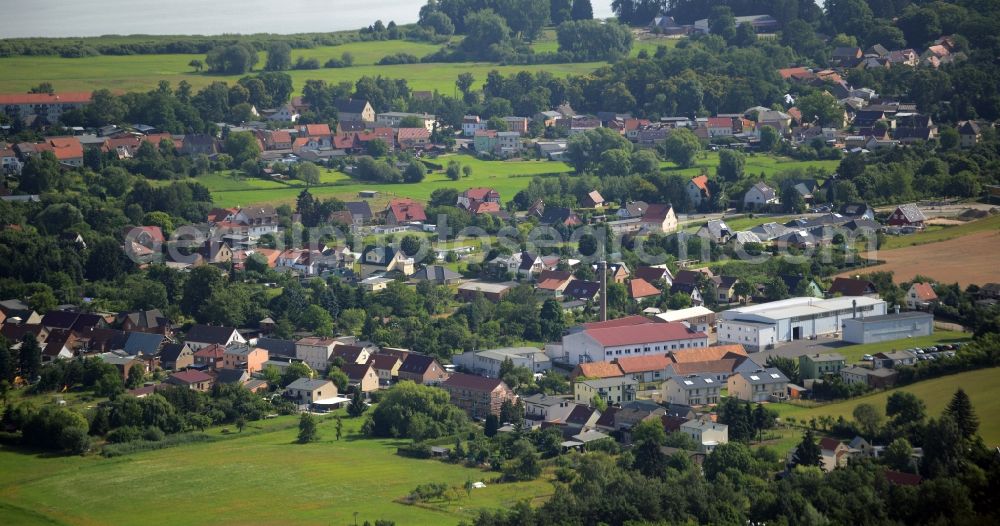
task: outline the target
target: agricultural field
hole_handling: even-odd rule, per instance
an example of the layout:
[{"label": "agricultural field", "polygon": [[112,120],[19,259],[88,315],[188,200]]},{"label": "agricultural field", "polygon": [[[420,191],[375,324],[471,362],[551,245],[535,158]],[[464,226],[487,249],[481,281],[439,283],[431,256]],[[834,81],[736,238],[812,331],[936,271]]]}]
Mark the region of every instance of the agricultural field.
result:
[{"label": "agricultural field", "polygon": [[[356,435],[361,420],[344,418],[345,438],[335,441],[333,417],[320,417],[320,442],[304,445],[294,443],[297,432],[296,416],[252,423],[242,435],[231,434],[215,442],[184,445],[108,459],[95,456],[73,457],[27,454],[0,447],[0,512],[4,524],[131,524],[141,519],[145,524],[354,524],[355,513],[359,523],[384,518],[408,525],[455,524],[473,519],[480,508],[508,507],[521,500],[540,502],[552,494],[552,486],[544,479],[528,483],[496,484],[489,482],[496,474],[431,460],[419,460],[396,456],[395,449],[402,441],[361,439]],[[441,481],[460,488],[468,481],[487,481],[487,488],[473,490],[471,496],[460,490],[458,500],[407,505],[395,501],[405,497],[419,484]]]},{"label": "agricultural field", "polygon": [[[24,92],[42,82],[51,82],[57,91],[88,91],[104,88],[120,91],[143,91],[153,89],[163,79],[175,85],[184,79],[197,89],[216,81],[234,82],[243,75],[229,76],[195,72],[188,64],[194,59],[204,60],[204,55],[167,54],[161,55],[104,56],[77,58],[19,56],[0,58],[0,93]],[[440,63],[379,66],[374,64],[383,57],[403,50],[419,57],[437,50],[440,46],[424,43],[376,40],[292,51],[292,61],[299,57],[316,58],[322,63],[331,58],[340,58],[345,51],[355,56],[355,65],[347,68],[288,71],[297,90],[301,90],[306,80],[318,79],[333,83],[345,81],[353,82],[365,75],[407,79],[410,89],[438,91],[452,95],[456,88],[454,83],[459,74],[466,72],[474,74],[479,87],[492,69],[507,74],[523,71],[546,71],[556,76],[589,73],[605,63],[583,63],[517,66],[503,66],[487,63]],[[258,67],[263,67],[266,58],[262,55]]]},{"label": "agricultural field", "polygon": [[[886,263],[866,268],[853,270],[840,275],[847,277],[878,271],[892,271],[897,282],[912,280],[917,275],[925,276],[944,283],[957,283],[963,287],[972,284],[983,284],[1000,280],[1000,271],[995,263],[1000,260],[1000,228],[979,229],[978,224],[993,220],[983,220],[930,233],[939,235],[950,234],[947,240],[889,250],[880,250],[874,257]],[[966,227],[965,231],[957,231]]]},{"label": "agricultural field", "polygon": [[922,245],[946,241],[981,232],[1000,232],[1000,214],[985,219],[977,220],[953,226],[933,225],[928,227],[922,232],[916,234],[899,236],[887,236],[880,250],[889,250]]},{"label": "agricultural field", "polygon": [[898,390],[913,393],[925,402],[929,416],[936,417],[941,414],[954,393],[959,387],[963,388],[969,396],[980,421],[979,433],[988,446],[1000,446],[1000,420],[994,417],[1000,413],[1000,384],[996,380],[1000,368],[992,368],[961,373],[918,382],[904,387],[880,392],[837,403],[811,406],[786,403],[770,404],[769,408],[776,410],[782,418],[792,417],[800,422],[826,415],[835,419],[842,416],[846,419],[851,419],[854,408],[859,404],[866,403],[874,406],[884,415],[885,403],[891,393]]}]

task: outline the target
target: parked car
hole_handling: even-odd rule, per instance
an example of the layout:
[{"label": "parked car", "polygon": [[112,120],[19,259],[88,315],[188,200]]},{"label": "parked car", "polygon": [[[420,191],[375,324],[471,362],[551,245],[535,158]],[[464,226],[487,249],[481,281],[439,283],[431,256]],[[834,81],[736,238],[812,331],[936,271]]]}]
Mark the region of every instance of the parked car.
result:
[{"label": "parked car", "polygon": [[935,353],[939,351],[938,347],[936,347],[932,346],[932,347],[927,348],[926,347],[925,352],[931,353]]},{"label": "parked car", "polygon": [[874,357],[873,356],[869,354],[865,354],[863,357],[863,360],[866,361],[873,361],[874,359]]},{"label": "parked car", "polygon": [[925,351],[923,349],[917,348],[914,352],[919,355],[924,355]]}]

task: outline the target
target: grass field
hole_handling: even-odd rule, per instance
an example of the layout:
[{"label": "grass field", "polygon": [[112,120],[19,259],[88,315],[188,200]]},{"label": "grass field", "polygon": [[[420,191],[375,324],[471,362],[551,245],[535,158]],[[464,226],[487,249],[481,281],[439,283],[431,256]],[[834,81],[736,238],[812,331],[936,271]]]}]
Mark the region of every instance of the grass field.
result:
[{"label": "grass field", "polygon": [[[769,178],[780,172],[796,169],[806,170],[811,168],[823,170],[832,173],[837,168],[839,161],[820,160],[812,161],[797,161],[790,158],[767,154],[760,154],[754,153],[746,156],[745,173],[749,176],[757,176],[762,173]],[[681,168],[670,162],[661,162],[661,167],[669,173],[695,177],[704,171],[711,177],[715,177],[715,170],[719,164],[719,152],[705,151],[698,155],[695,166],[688,168]]]},{"label": "grass field", "polygon": [[[0,93],[24,92],[41,82],[51,82],[57,91],[90,91],[101,88],[123,91],[143,91],[155,88],[159,81],[166,80],[175,85],[184,79],[197,89],[216,81],[234,82],[242,76],[227,76],[194,72],[188,64],[192,59],[204,60],[204,55],[168,54],[164,55],[101,56],[74,59],[49,56],[39,57],[24,56],[0,58]],[[355,66],[347,68],[289,71],[296,90],[301,90],[306,80],[316,79],[334,83],[345,81],[353,82],[365,75],[407,79],[410,89],[439,91],[450,95],[455,92],[455,81],[459,74],[466,72],[472,73],[481,87],[489,71],[496,69],[506,74],[522,71],[546,71],[558,76],[589,73],[605,63],[585,63],[515,66],[503,66],[487,63],[443,63],[376,66],[376,62],[384,56],[398,52],[405,52],[421,56],[437,50],[439,46],[422,43],[394,41],[354,43],[293,51],[293,61],[300,57],[317,58],[321,64],[330,58],[338,58],[346,51],[355,55]],[[265,63],[263,54],[259,66]]]},{"label": "grass field", "polygon": [[1000,384],[997,380],[1000,368],[991,368],[956,374],[919,382],[903,387],[873,394],[841,402],[811,407],[786,403],[770,404],[769,408],[777,410],[783,418],[793,417],[800,422],[826,415],[836,418],[842,416],[846,419],[852,419],[853,408],[862,403],[871,404],[884,414],[886,400],[891,393],[899,390],[913,393],[924,401],[930,416],[937,417],[944,409],[957,388],[962,387],[968,394],[980,421],[979,433],[989,446],[1000,446]]},{"label": "grass field", "polygon": [[[295,444],[295,417],[282,417],[265,423],[253,423],[243,436],[108,459],[97,457],[51,457],[0,449],[0,513],[3,524],[198,524],[308,524],[341,525],[354,524],[355,511],[359,522],[386,519],[409,525],[457,524],[461,520],[472,520],[478,509],[508,507],[521,499],[543,499],[552,493],[552,486],[544,480],[514,484],[492,484],[452,503],[434,502],[417,507],[396,503],[420,483],[442,482],[461,487],[468,481],[488,480],[497,475],[433,460],[417,460],[395,456],[396,441],[354,439],[360,419],[344,419],[345,439],[336,442],[332,417],[320,422],[321,441],[307,445]],[[256,424],[280,429],[253,433]]]},{"label": "grass field", "polygon": [[[316,197],[335,197],[346,200],[355,200],[360,190],[375,190],[384,196],[402,196],[427,201],[433,191],[439,188],[453,188],[461,190],[479,186],[488,186],[497,190],[505,201],[511,199],[520,190],[526,188],[534,176],[564,173],[572,170],[565,163],[544,161],[485,161],[466,155],[451,155],[438,158],[435,162],[445,164],[452,159],[473,168],[472,176],[452,181],[442,172],[430,172],[422,183],[381,184],[358,181],[342,173],[326,170],[321,177],[321,185],[311,187],[310,192]],[[302,190],[300,186],[291,186],[278,182],[255,179],[234,179],[225,172],[195,179],[206,185],[212,193],[215,204],[226,207],[266,202],[276,204],[293,202]],[[298,185],[299,181],[288,181],[292,185]]]},{"label": "grass field", "polygon": [[980,232],[995,232],[1000,231],[1000,214],[984,219],[978,220],[955,226],[930,226],[923,232],[911,235],[899,236],[887,236],[880,250],[887,250],[922,245],[950,240]]},{"label": "grass field", "polygon": [[888,352],[910,348],[935,346],[939,344],[971,341],[971,334],[955,331],[935,331],[932,335],[928,336],[868,344],[851,345],[830,350],[844,356],[847,363],[853,363],[860,362],[865,354],[874,354],[880,352]]},{"label": "grass field", "polygon": [[[439,157],[434,162],[445,165],[451,158],[463,164],[472,166],[473,172],[470,177],[452,181],[441,172],[429,173],[424,182],[412,184],[380,184],[357,181],[342,173],[327,171],[322,176],[320,185],[312,187],[309,191],[316,197],[336,197],[342,199],[356,199],[359,190],[377,190],[385,196],[403,196],[426,201],[434,190],[440,188],[454,188],[460,190],[478,186],[489,186],[499,191],[504,201],[511,199],[519,191],[527,187],[533,177],[571,172],[571,167],[561,162],[539,161],[484,161],[468,155],[458,154]],[[216,204],[225,207],[258,203],[292,203],[302,189],[295,180],[285,183],[252,179],[233,179],[224,173],[197,178],[211,190]],[[755,168],[754,174],[762,171],[770,175],[793,168],[823,167],[826,161],[802,162],[776,157],[757,156],[752,158]],[[695,168],[677,169],[670,163],[665,163],[665,168],[668,172],[696,175],[703,168],[712,172],[718,164],[718,154],[706,153]]]}]

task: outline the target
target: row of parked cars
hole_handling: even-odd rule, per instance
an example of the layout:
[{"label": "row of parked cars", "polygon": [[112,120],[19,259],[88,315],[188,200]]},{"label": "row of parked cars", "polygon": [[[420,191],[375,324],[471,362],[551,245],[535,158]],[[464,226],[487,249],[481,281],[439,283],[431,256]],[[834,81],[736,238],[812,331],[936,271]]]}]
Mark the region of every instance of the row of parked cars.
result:
[{"label": "row of parked cars", "polygon": [[[961,348],[963,344],[959,342],[957,343],[940,345],[921,348],[913,348],[905,349],[905,351],[914,354],[918,360],[934,360],[943,357],[951,357],[955,356],[955,351]],[[874,361],[874,356],[867,354],[863,356],[863,361]]]}]

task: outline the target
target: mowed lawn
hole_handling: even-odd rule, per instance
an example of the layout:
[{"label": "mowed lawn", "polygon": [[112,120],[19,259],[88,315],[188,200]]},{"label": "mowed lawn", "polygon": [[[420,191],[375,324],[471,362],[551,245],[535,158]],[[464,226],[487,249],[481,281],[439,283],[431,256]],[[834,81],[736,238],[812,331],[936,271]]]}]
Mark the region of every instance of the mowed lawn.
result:
[{"label": "mowed lawn", "polygon": [[[499,191],[504,201],[511,199],[519,191],[527,187],[534,176],[548,176],[571,172],[573,168],[562,162],[540,161],[485,161],[463,154],[441,156],[430,161],[445,166],[451,159],[473,167],[473,175],[454,181],[448,179],[443,171],[429,173],[422,183],[381,184],[359,181],[341,173],[329,171],[322,176],[321,185],[309,188],[314,197],[335,197],[346,200],[355,199],[360,190],[377,190],[385,197],[398,196],[427,201],[433,191],[439,188],[453,188],[461,191],[472,187],[487,186]],[[249,179],[235,180],[222,174],[198,178],[211,190],[216,204],[226,206],[266,203],[276,204],[293,202],[302,189],[297,181],[289,181],[290,186],[281,183]],[[747,158],[748,172],[753,166],[752,173],[764,172],[769,176],[794,168],[806,169],[810,167],[835,168],[835,163],[828,166],[829,161],[814,161],[802,162],[775,156],[758,155]],[[679,169],[671,163],[664,163],[664,171],[686,175],[697,175],[702,168],[713,174],[719,162],[718,154],[706,151],[695,168]]]},{"label": "mowed lawn", "polygon": [[[175,86],[182,80],[189,82],[196,90],[215,81],[225,81],[232,84],[243,75],[229,76],[195,72],[188,64],[194,59],[205,61],[205,55],[168,54],[164,55],[103,56],[74,59],[50,56],[36,57],[24,56],[0,58],[0,93],[24,92],[42,82],[51,82],[57,91],[90,91],[103,88],[119,91],[145,91],[155,88],[162,79]],[[355,65],[347,68],[288,71],[297,93],[301,91],[306,80],[324,80],[331,83],[354,82],[364,75],[406,79],[411,89],[437,91],[450,95],[455,92],[455,81],[460,73],[470,72],[480,87],[491,70],[497,70],[506,75],[522,71],[547,71],[559,77],[589,73],[606,63],[584,63],[514,66],[501,66],[489,63],[438,63],[377,66],[376,62],[384,56],[400,52],[410,53],[420,57],[437,50],[439,46],[421,43],[396,41],[354,43],[293,51],[293,61],[300,57],[317,58],[321,65],[331,58],[340,58],[345,51],[355,56]],[[262,52],[258,68],[264,67],[265,59]]]},{"label": "mowed lawn", "polygon": [[906,391],[914,394],[923,400],[927,407],[928,415],[932,417],[938,417],[947,405],[955,391],[960,387],[964,389],[970,398],[980,422],[979,433],[988,446],[1000,446],[1000,367],[966,372],[918,382],[907,386],[881,392],[841,402],[811,407],[786,403],[771,404],[767,407],[777,410],[782,418],[793,417],[800,422],[826,415],[835,419],[841,416],[850,420],[854,409],[859,404],[866,403],[872,405],[884,415],[885,405],[890,394],[896,391]]},{"label": "mowed lawn", "polygon": [[[745,172],[746,176],[755,178],[763,173],[767,179],[779,173],[795,169],[806,170],[812,168],[834,173],[840,161],[821,160],[809,161],[799,161],[786,157],[769,154],[754,153],[746,155]],[[694,177],[705,171],[711,179],[715,177],[715,171],[719,165],[719,152],[705,151],[698,154],[695,166],[688,168],[681,168],[671,162],[661,162],[661,168],[672,174],[676,174]]]},{"label": "mowed lawn", "polygon": [[110,459],[95,457],[51,457],[0,450],[0,524],[145,524],[154,525],[215,524],[307,524],[340,525],[354,524],[355,511],[359,522],[387,519],[406,525],[454,524],[474,518],[478,509],[508,507],[521,500],[544,500],[554,491],[545,480],[514,484],[492,484],[454,502],[410,506],[393,502],[409,494],[419,484],[438,481],[461,487],[468,481],[487,481],[498,474],[432,460],[409,459],[395,455],[396,441],[355,439],[360,420],[344,418],[345,438],[336,442],[333,417],[321,417],[319,442],[306,445],[294,443],[297,432],[295,417],[280,417],[287,429],[242,436],[211,443],[194,444]]},{"label": "mowed lawn", "polygon": [[[462,191],[471,187],[487,186],[496,189],[505,201],[512,199],[517,192],[527,187],[535,176],[544,176],[569,172],[571,168],[563,162],[537,161],[485,161],[466,155],[448,155],[432,159],[434,163],[446,165],[451,159],[472,167],[472,174],[455,181],[449,180],[443,171],[432,172],[420,183],[381,184],[359,181],[339,172],[327,170],[321,175],[321,185],[311,187],[310,192],[315,197],[336,197],[343,200],[356,200],[360,190],[374,190],[380,192],[381,197],[408,197],[427,202],[434,190],[441,188],[452,188]],[[277,182],[246,178],[237,180],[223,173],[206,176],[195,179],[207,186],[212,193],[214,203],[223,207],[261,203],[292,203],[302,190],[302,186],[290,186]],[[288,184],[299,185],[299,181],[292,180]]]}]

